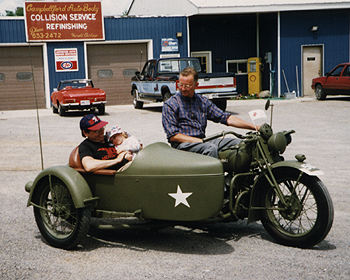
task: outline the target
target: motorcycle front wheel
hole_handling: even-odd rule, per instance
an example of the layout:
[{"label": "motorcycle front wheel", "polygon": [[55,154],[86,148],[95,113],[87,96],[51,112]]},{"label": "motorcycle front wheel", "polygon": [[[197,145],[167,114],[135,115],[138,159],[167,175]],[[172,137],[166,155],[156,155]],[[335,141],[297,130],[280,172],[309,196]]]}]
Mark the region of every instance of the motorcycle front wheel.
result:
[{"label": "motorcycle front wheel", "polygon": [[270,187],[266,187],[263,197],[263,202],[265,209],[261,221],[266,230],[278,243],[289,246],[304,248],[310,248],[322,241],[326,236],[330,230],[333,222],[334,213],[333,206],[330,196],[324,184],[317,177],[304,174],[299,178],[300,170],[289,168],[284,168],[275,173],[276,180],[282,193],[287,206],[284,205],[274,190]]},{"label": "motorcycle front wheel", "polygon": [[34,207],[34,214],[37,225],[44,239],[52,246],[64,249],[72,249],[85,238],[89,228],[91,215],[91,210],[88,208],[75,208],[70,192],[63,182],[56,178],[52,178],[52,182],[44,182],[38,186],[33,195],[33,202],[40,207]]}]

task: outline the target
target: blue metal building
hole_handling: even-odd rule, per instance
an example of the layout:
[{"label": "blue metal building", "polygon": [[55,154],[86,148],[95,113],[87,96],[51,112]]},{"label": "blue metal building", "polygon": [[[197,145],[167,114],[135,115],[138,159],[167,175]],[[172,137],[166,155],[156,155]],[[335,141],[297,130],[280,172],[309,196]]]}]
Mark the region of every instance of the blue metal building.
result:
[{"label": "blue metal building", "polygon": [[[45,101],[40,102],[40,107],[50,107],[50,94],[57,85],[60,80],[79,78],[93,78],[95,85],[106,90],[109,105],[118,104],[130,104],[132,100],[130,93],[130,79],[134,72],[142,66],[147,59],[164,55],[188,56],[188,50],[187,17],[161,17],[139,18],[132,17],[126,18],[104,17],[105,40],[92,42],[86,41],[58,42],[26,43],[24,18],[0,18],[0,110],[28,108],[35,108],[35,103],[30,100],[25,104],[19,105],[15,102],[24,95],[34,97],[34,88],[32,79],[19,83],[15,76],[19,68],[27,67],[26,74],[31,71],[29,60],[12,67],[9,59],[9,55],[19,56],[21,54],[11,51],[21,47],[20,52],[29,58],[33,49],[41,49],[42,56],[33,57],[34,61],[41,60],[42,69],[34,76],[43,76],[35,79],[36,88],[44,91]],[[55,65],[54,49],[76,48],[78,53],[78,71],[56,72]],[[163,38],[175,38],[178,43],[178,50],[174,52],[166,52],[162,51],[161,43]],[[109,79],[98,75],[99,68],[104,70],[110,68],[114,76]],[[108,58],[105,49],[111,49]],[[8,98],[10,94],[15,97],[12,101]],[[8,92],[7,88],[13,88],[12,93]],[[25,55],[22,48],[27,49]],[[124,57],[128,57],[128,61],[124,61]],[[106,62],[101,66],[101,61]]]},{"label": "blue metal building", "polygon": [[[261,59],[262,90],[269,90],[273,96],[279,97],[288,92],[295,92],[297,97],[314,96],[310,86],[312,78],[330,71],[332,67],[341,62],[349,61],[350,51],[350,16],[350,1],[345,1],[343,5],[332,6],[327,10],[322,6],[297,6],[291,3],[288,7],[276,6],[260,6],[260,10],[248,1],[247,7],[229,8],[221,9],[213,6],[195,9],[177,4],[173,15],[140,17],[104,17],[105,41],[46,42],[34,43],[26,43],[24,19],[19,17],[10,17],[0,18],[0,110],[12,109],[35,108],[33,79],[40,98],[39,107],[50,107],[50,94],[60,80],[76,78],[92,78],[96,85],[106,90],[109,97],[108,104],[130,104],[132,100],[130,93],[130,80],[132,73],[140,68],[147,59],[162,56],[196,56],[200,58],[206,71],[219,72],[233,71],[238,75],[247,73],[247,62],[249,57],[257,57]],[[56,72],[54,50],[61,48],[76,48],[78,53],[78,72]],[[165,38],[172,38],[178,41],[178,50],[170,53],[162,51],[161,41]],[[109,77],[99,75],[100,70],[107,71],[114,74]],[[34,78],[27,74],[32,70],[30,65],[35,65]],[[189,13],[185,12],[179,15],[184,8],[188,8]],[[152,13],[164,14],[165,10]],[[18,104],[18,99],[24,99],[22,103]],[[143,2],[133,1],[134,5]],[[269,0],[259,0],[267,3]],[[141,9],[145,15],[147,11]],[[333,2],[327,0],[321,2]]]}]

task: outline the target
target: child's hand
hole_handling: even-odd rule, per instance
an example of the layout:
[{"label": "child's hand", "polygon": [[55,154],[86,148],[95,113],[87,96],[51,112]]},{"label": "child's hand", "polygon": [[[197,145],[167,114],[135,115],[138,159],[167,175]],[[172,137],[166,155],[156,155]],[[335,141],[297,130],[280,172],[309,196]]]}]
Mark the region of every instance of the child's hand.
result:
[{"label": "child's hand", "polygon": [[126,156],[127,152],[120,152],[122,153],[118,153],[117,159],[118,159],[120,163]]},{"label": "child's hand", "polygon": [[133,158],[133,154],[129,152],[126,152],[125,156],[123,157],[129,161],[131,161]]}]

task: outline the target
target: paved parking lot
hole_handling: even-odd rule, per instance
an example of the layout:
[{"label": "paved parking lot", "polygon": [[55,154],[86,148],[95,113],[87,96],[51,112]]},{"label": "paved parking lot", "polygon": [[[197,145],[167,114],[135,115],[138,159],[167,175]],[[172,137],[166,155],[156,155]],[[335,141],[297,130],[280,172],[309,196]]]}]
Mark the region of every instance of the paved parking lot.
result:
[{"label": "paved parking lot", "polygon": [[[219,224],[206,228],[169,228],[156,232],[143,228],[132,229],[117,227],[99,232],[89,237],[86,246],[75,251],[66,251],[53,248],[43,242],[35,223],[32,208],[26,208],[27,194],[24,190],[25,183],[34,178],[41,168],[37,123],[35,110],[13,111],[0,112],[0,251],[0,279],[7,279],[176,279],[350,279],[350,192],[349,179],[350,99],[346,97],[334,97],[320,103],[313,99],[273,100],[273,127],[275,131],[279,130],[296,129],[292,143],[287,149],[284,157],[293,158],[296,153],[305,153],[309,162],[326,172],[321,178],[328,188],[334,202],[335,216],[333,227],[326,239],[313,249],[304,250],[282,246],[273,242],[259,222],[248,225],[244,222]],[[48,109],[39,110],[43,151],[44,167],[66,164],[71,150],[83,140],[78,127],[82,113],[72,113],[62,118]],[[112,125],[117,124],[142,140],[145,145],[158,141],[166,142],[161,123],[161,104],[153,104],[137,111],[131,106],[107,106],[105,116],[101,117]],[[229,101],[228,111],[248,120],[247,111],[264,108],[264,100],[247,101]],[[224,125],[209,123],[207,135],[226,129]],[[245,131],[235,129],[241,133]]]}]

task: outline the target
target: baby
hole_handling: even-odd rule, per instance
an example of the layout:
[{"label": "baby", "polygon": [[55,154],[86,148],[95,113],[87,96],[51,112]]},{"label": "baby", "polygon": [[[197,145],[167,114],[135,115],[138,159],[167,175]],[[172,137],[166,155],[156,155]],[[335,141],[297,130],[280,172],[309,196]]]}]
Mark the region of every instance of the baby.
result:
[{"label": "baby", "polygon": [[140,141],[135,137],[124,131],[118,126],[116,125],[111,128],[107,133],[108,141],[114,144],[118,154],[123,151],[128,151],[132,153],[133,153],[133,158],[135,157],[137,152],[138,152],[142,149],[142,145]]}]

